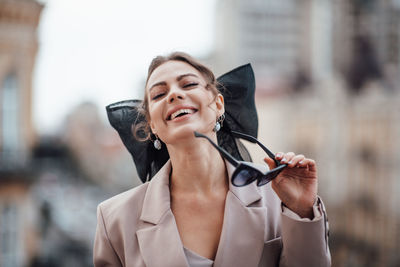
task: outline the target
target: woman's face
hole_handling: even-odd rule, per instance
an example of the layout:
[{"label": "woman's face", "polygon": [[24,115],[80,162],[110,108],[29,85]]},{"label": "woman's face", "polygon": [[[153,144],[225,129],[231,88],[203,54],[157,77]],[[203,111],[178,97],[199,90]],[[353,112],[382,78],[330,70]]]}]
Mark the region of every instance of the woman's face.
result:
[{"label": "woman's face", "polygon": [[150,117],[150,126],[153,132],[166,144],[172,144],[184,138],[194,138],[193,131],[197,131],[206,134],[211,132],[216,122],[216,118],[223,114],[224,111],[222,94],[215,97],[212,91],[206,88],[207,83],[199,71],[187,63],[180,61],[168,61],[155,69],[149,78],[146,86],[148,101],[148,109]]}]

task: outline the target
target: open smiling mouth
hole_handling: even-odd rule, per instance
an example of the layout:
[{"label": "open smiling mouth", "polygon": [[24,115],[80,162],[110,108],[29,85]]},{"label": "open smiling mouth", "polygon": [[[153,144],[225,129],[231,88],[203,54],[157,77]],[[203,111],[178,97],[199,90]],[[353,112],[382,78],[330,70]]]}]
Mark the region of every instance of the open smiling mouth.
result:
[{"label": "open smiling mouth", "polygon": [[196,110],[198,109],[182,109],[178,110],[174,112],[166,118],[168,119],[166,120],[174,120],[175,118],[182,117],[189,114],[193,114],[198,111]]}]

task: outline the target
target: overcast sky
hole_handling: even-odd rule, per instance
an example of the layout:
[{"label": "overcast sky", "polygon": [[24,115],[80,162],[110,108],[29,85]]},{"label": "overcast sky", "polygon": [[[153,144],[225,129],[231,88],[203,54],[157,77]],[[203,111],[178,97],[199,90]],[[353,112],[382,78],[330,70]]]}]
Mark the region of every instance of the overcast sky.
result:
[{"label": "overcast sky", "polygon": [[177,50],[185,51],[199,57],[204,56],[211,52],[213,46],[214,28],[215,0],[148,0],[144,1],[124,0],[47,0],[42,14],[39,29],[39,51],[37,57],[33,83],[34,97],[33,101],[34,121],[37,131],[41,134],[54,133],[62,123],[66,115],[75,107],[84,101],[91,101],[97,104],[105,119],[104,106],[115,101],[141,97],[142,85],[148,65],[154,56]]}]

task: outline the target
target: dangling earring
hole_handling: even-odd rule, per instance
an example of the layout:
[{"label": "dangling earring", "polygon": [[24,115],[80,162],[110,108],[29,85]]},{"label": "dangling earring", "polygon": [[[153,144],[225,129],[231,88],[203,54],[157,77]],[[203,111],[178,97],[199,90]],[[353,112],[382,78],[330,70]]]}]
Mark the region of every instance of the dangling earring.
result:
[{"label": "dangling earring", "polygon": [[225,116],[223,113],[217,120],[213,129],[214,132],[218,132],[221,128],[223,126],[223,122],[225,118]]},{"label": "dangling earring", "polygon": [[162,145],[161,146],[161,142],[156,134],[155,133],[156,138],[153,143],[155,149],[160,150]]}]

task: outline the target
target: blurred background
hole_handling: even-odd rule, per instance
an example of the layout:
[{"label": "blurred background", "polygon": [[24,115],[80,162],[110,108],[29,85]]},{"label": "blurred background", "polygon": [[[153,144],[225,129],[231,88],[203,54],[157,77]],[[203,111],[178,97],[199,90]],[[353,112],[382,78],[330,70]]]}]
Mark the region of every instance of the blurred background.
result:
[{"label": "blurred background", "polygon": [[[116,133],[107,122],[104,105],[124,99],[142,98],[147,67],[154,56],[177,50],[185,51],[205,62],[218,76],[241,64],[252,63],[256,77],[256,101],[259,119],[259,139],[273,151],[293,151],[316,159],[319,170],[319,192],[327,207],[330,224],[330,245],[334,266],[400,266],[400,116],[400,0],[202,0],[139,1],[119,0],[0,0],[0,267],[34,266],[92,266],[92,247],[96,223],[96,205],[104,199],[140,184],[133,162]],[[264,154],[248,144],[254,159],[262,158]]]}]

